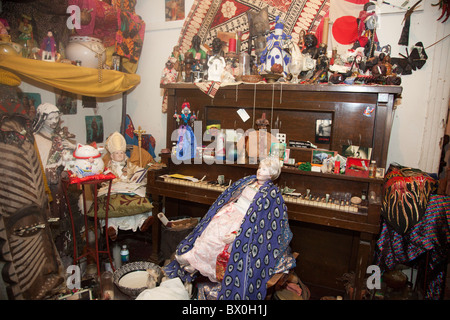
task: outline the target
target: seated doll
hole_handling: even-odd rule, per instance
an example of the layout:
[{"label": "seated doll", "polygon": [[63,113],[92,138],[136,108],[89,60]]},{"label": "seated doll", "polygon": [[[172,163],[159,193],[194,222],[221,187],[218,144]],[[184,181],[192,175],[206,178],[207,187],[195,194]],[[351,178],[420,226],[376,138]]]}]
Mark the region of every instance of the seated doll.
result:
[{"label": "seated doll", "polygon": [[295,267],[296,263],[290,251],[289,244],[292,238],[292,233],[289,227],[286,205],[278,188],[272,181],[278,177],[281,171],[279,159],[268,157],[261,161],[257,174],[243,178],[237,181],[224,191],[210,208],[191,234],[181,241],[176,250],[175,259],[168,264],[164,269],[165,274],[170,278],[180,277],[182,281],[192,282],[200,273],[218,286],[216,299],[240,299],[261,300],[265,298],[267,281],[276,273],[284,272]]},{"label": "seated doll", "polygon": [[[109,136],[106,142],[106,148],[109,153],[110,159],[105,162],[105,167],[111,171],[116,177],[113,181],[113,185],[111,193],[121,193],[120,190],[124,190],[123,194],[127,188],[125,184],[139,184],[135,182],[139,175],[134,175],[142,168],[132,162],[126,154],[126,140],[120,133],[115,132]],[[146,231],[153,221],[153,217],[151,212],[147,212],[130,216],[118,217],[112,217],[108,218],[108,234],[112,240],[116,240],[118,229],[125,230],[131,230],[136,231],[138,228],[142,231]],[[140,183],[142,192],[137,193],[141,196],[145,196],[145,183]]]}]

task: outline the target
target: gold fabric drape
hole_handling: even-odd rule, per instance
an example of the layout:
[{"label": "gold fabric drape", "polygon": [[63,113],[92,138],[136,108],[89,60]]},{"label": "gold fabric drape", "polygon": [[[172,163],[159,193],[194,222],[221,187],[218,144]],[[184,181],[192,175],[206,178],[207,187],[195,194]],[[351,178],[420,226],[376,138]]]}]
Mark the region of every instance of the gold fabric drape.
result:
[{"label": "gold fabric drape", "polygon": [[0,67],[8,70],[20,76],[24,76],[42,83],[70,92],[86,96],[99,97],[109,97],[126,91],[136,86],[140,83],[140,75],[125,73],[113,70],[101,70],[101,82],[99,82],[99,69],[76,66],[69,64],[28,59],[18,56],[0,54]]}]

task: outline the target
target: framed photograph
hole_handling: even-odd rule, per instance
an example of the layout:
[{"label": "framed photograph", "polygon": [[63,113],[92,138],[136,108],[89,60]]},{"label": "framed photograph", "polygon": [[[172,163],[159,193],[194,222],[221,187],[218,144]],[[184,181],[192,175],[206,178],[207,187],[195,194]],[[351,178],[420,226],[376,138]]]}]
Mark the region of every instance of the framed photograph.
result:
[{"label": "framed photograph", "polygon": [[377,168],[376,171],[376,176],[374,177],[379,178],[384,178],[385,174],[385,168]]},{"label": "framed photograph", "polygon": [[185,18],[185,0],[165,0],[165,21],[171,21],[184,20]]},{"label": "framed photograph", "polygon": [[56,90],[55,95],[55,104],[58,108],[62,114],[76,114],[77,112],[77,95],[73,93],[71,93],[61,90]]},{"label": "framed photograph", "polygon": [[42,103],[41,101],[41,97],[40,93],[35,93],[22,92],[18,93],[18,96],[22,102],[22,104],[28,115],[33,119],[35,116],[37,107]]},{"label": "framed photograph", "polygon": [[85,117],[86,127],[86,143],[89,144],[94,142],[98,143],[102,143],[104,139],[103,134],[104,130],[103,129],[103,121],[101,116],[97,115],[98,116],[87,116]]},{"label": "framed photograph", "polygon": [[152,18],[146,25],[146,31],[152,31],[156,30],[182,28],[186,17],[190,10],[195,0],[165,0],[163,1],[155,1],[152,7],[155,11],[152,14]]},{"label": "framed photograph", "polygon": [[83,108],[96,108],[97,106],[97,101],[96,97],[84,96],[82,96],[82,104]]},{"label": "framed photograph", "polygon": [[314,164],[322,164],[324,160],[334,157],[336,154],[336,152],[334,151],[322,150],[313,150],[312,152],[311,163]]},{"label": "framed photograph", "polygon": [[372,151],[372,148],[367,147],[363,147],[352,145],[343,145],[342,148],[342,155],[345,157],[350,157],[364,159],[370,159]]},{"label": "framed photograph", "polygon": [[316,120],[315,137],[315,142],[318,143],[328,143],[330,142],[331,134],[331,130],[332,120],[330,119],[318,119]]}]

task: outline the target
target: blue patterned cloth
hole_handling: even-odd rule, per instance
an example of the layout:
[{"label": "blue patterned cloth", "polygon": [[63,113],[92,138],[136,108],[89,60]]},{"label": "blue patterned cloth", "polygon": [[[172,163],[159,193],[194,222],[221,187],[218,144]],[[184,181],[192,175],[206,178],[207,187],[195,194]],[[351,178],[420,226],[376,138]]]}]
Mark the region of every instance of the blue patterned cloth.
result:
[{"label": "blue patterned cloth", "polygon": [[[263,300],[266,295],[266,283],[276,271],[280,261],[286,258],[286,255],[290,256],[289,244],[292,238],[292,233],[289,227],[287,209],[282,196],[277,186],[271,181],[267,181],[259,190],[255,196],[244,218],[233,245],[219,294],[217,299],[230,300]],[[256,177],[252,175],[241,179],[234,183],[219,196],[199,223],[189,235],[178,245],[176,254],[181,255],[192,249],[196,240],[219,210],[228,203],[237,199],[245,187],[255,181]],[[192,281],[197,275],[188,273],[176,260],[174,260],[163,269],[169,278],[179,277],[184,281]],[[290,267],[295,267],[295,260],[291,258]]]}]

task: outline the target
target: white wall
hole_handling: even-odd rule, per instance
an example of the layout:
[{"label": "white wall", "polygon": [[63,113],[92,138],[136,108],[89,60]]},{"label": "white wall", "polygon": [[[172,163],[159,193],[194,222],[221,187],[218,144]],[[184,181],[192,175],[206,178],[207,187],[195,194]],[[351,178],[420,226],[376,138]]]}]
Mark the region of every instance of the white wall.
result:
[{"label": "white wall", "polygon": [[[421,70],[414,71],[412,75],[402,76],[403,98],[395,113],[387,163],[394,162],[432,172],[437,172],[440,154],[440,139],[443,135],[450,89],[449,83],[450,77],[450,36],[436,45],[426,50],[428,61]],[[136,11],[146,23],[146,29],[143,49],[137,72],[141,77],[141,83],[127,95],[127,108],[135,126],[140,126],[156,138],[156,154],[165,147],[167,115],[161,112],[162,91],[159,87],[160,76],[165,63],[178,39],[183,22],[164,23],[163,1],[149,1],[141,0],[137,2]],[[413,13],[409,40],[410,46],[419,41],[423,41],[425,48],[450,33],[450,20],[443,24],[435,20],[441,15],[436,6],[431,8],[430,1],[425,1],[422,6],[424,10]],[[383,14],[380,18],[381,25],[377,32],[381,45],[391,44],[394,58],[401,53],[405,54],[405,47],[397,45],[401,33],[403,14]],[[120,96],[110,101],[99,103],[98,114],[103,116],[106,135],[120,129],[121,106],[122,102]],[[66,116],[62,117],[70,131],[76,134],[78,141],[84,143],[86,138],[84,119],[84,115],[93,115],[95,110],[89,109],[82,109],[80,100],[77,115]],[[40,90],[43,101],[54,102],[54,95],[48,87],[47,90]],[[21,85],[24,91],[35,92],[33,87],[25,83]],[[186,0],[186,15],[189,11],[194,0]]]},{"label": "white wall", "polygon": [[[402,76],[403,97],[401,103],[396,110],[390,142],[388,157],[388,163],[395,162],[408,166],[416,167],[429,172],[437,172],[441,150],[440,140],[444,133],[447,116],[448,102],[450,90],[450,36],[444,40],[426,50],[428,59],[424,67],[420,70],[413,71],[412,75]],[[444,24],[436,20],[441,15],[437,8],[431,6],[432,1],[424,1],[421,6],[423,10],[412,13],[410,32],[409,47],[420,41],[427,47],[450,34],[450,20]],[[392,57],[400,57],[399,53],[406,55],[405,46],[397,45],[402,29],[403,13],[398,14],[382,14],[380,20],[381,26],[378,31],[379,40],[382,45],[391,44],[393,53]]]}]

